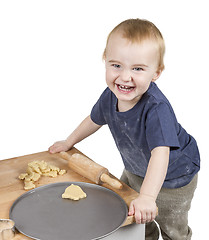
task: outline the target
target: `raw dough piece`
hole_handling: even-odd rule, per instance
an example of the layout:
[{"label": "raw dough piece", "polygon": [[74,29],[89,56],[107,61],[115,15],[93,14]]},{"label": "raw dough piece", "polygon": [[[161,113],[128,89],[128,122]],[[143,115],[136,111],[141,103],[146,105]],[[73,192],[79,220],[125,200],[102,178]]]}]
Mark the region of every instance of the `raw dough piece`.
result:
[{"label": "raw dough piece", "polygon": [[62,194],[62,198],[68,198],[74,200],[78,200],[84,198],[86,198],[87,195],[86,194],[79,186],[72,184],[70,186],[66,188],[64,193]]},{"label": "raw dough piece", "polygon": [[43,172],[43,176],[53,177],[57,177],[57,171],[51,170],[53,171],[51,171],[44,173]]},{"label": "raw dough piece", "polygon": [[42,173],[39,167],[39,163],[38,165],[37,161],[33,161],[33,162],[28,163],[28,167],[30,168],[30,171],[36,172],[40,174]]},{"label": "raw dough piece", "polygon": [[33,181],[26,181],[25,179],[24,183],[25,183],[24,189],[27,190],[35,188],[35,183],[34,185]]},{"label": "raw dough piece", "polygon": [[36,187],[35,186],[34,182],[38,181],[42,175],[45,176],[53,177],[57,177],[58,173],[60,175],[62,175],[66,173],[66,170],[61,170],[57,167],[53,165],[47,164],[47,162],[43,161],[33,161],[29,163],[28,164],[26,173],[23,173],[19,175],[19,179],[24,180],[25,185],[24,188],[26,190],[32,189]]},{"label": "raw dough piece", "polygon": [[41,176],[40,174],[35,172],[31,172],[31,174],[26,175],[24,179],[26,180],[24,181],[38,181]]},{"label": "raw dough piece", "polygon": [[19,179],[24,180],[27,175],[28,177],[28,174],[27,173],[23,173],[19,175]]},{"label": "raw dough piece", "polygon": [[64,170],[60,170],[59,173],[59,175],[64,175],[66,172],[65,168]]}]

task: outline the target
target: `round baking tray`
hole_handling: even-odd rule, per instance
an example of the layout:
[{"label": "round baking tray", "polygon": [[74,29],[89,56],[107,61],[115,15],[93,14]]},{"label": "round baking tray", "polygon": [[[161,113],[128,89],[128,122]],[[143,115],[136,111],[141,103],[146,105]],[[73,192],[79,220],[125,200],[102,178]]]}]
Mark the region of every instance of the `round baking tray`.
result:
[{"label": "round baking tray", "polygon": [[[10,218],[15,222],[15,226],[18,231],[31,238],[42,240],[65,240],[69,239],[74,240],[91,240],[103,238],[117,230],[125,221],[128,212],[126,204],[120,196],[114,192],[106,188],[94,184],[79,182],[60,182],[50,184],[36,188],[23,194],[15,201],[10,209]],[[74,201],[69,199],[62,199],[62,194],[64,191],[70,184],[75,184],[81,187],[87,195],[87,197],[78,201]]]}]

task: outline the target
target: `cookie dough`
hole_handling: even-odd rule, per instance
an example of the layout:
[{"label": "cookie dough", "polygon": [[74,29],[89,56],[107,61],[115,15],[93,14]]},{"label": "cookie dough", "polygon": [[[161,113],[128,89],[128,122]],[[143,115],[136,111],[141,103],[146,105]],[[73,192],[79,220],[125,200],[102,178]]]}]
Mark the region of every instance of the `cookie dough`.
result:
[{"label": "cookie dough", "polygon": [[71,184],[70,186],[66,188],[64,193],[62,194],[62,198],[66,198],[74,200],[78,200],[84,198],[86,198],[87,195],[86,194],[78,185]]},{"label": "cookie dough", "polygon": [[25,185],[24,188],[25,190],[29,190],[35,188],[35,186],[34,182],[38,181],[42,175],[44,176],[53,177],[57,177],[58,175],[62,175],[66,173],[66,170],[61,170],[57,167],[53,165],[47,164],[47,162],[43,161],[33,161],[29,163],[28,164],[26,172],[19,175],[19,179],[24,180]]},{"label": "cookie dough", "polygon": [[35,183],[34,185],[33,181],[26,181],[25,179],[24,184],[25,184],[24,187],[25,190],[29,190],[35,188]]}]

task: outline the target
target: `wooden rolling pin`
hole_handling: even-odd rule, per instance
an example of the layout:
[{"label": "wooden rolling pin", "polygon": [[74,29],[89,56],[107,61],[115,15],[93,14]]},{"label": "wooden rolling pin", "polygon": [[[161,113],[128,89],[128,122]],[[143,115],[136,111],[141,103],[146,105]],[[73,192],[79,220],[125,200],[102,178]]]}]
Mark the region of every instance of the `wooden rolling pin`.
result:
[{"label": "wooden rolling pin", "polygon": [[89,179],[97,184],[99,184],[101,181],[107,183],[114,188],[118,189],[122,189],[123,185],[117,180],[112,178],[107,174],[109,174],[108,169],[107,169],[81,154],[77,153],[75,153],[71,156],[66,152],[60,152],[61,157],[67,160],[68,160],[68,164],[71,169],[76,172],[85,177]]}]

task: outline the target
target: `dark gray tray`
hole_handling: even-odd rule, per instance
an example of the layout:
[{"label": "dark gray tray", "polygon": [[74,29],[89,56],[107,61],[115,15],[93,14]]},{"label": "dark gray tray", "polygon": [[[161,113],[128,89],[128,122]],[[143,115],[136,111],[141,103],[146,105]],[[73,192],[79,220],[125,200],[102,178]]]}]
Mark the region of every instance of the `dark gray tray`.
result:
[{"label": "dark gray tray", "polygon": [[[106,188],[94,184],[79,182],[60,182],[39,187],[27,192],[18,198],[13,204],[10,210],[10,219],[14,220],[16,229],[25,235],[34,239],[45,240],[90,240],[103,238],[117,230],[125,221],[128,212],[126,204],[122,198],[114,192]],[[86,193],[87,197],[78,201],[75,201],[67,199],[62,199],[61,195],[70,184],[75,184],[80,186]]]}]

